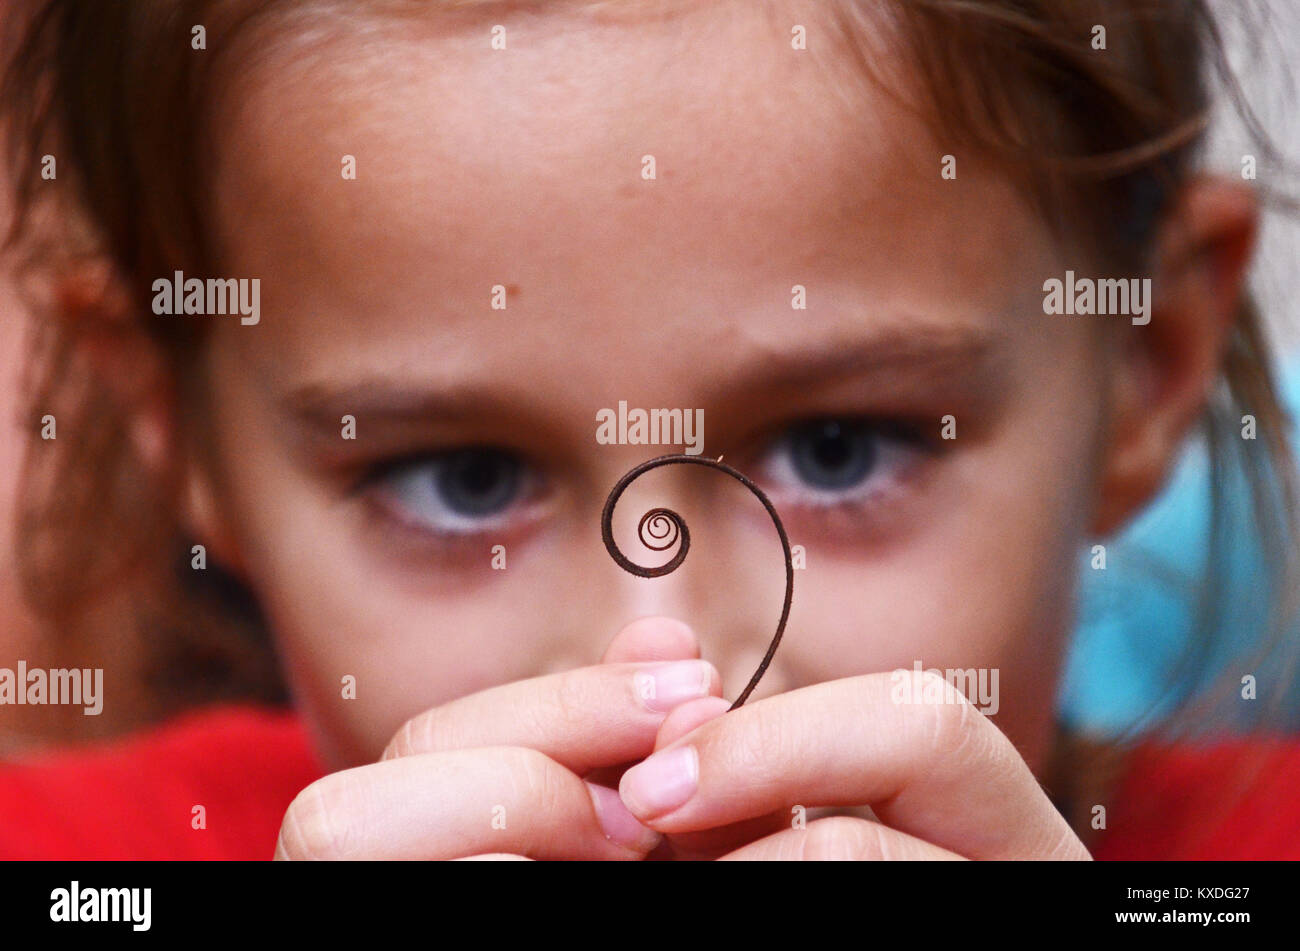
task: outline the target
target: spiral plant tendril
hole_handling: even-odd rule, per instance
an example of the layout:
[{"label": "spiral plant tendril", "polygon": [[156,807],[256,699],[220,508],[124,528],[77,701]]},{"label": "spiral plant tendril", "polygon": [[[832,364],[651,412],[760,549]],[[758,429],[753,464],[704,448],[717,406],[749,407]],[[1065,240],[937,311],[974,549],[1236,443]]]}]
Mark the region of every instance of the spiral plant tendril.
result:
[{"label": "spiral plant tendril", "polygon": [[657,578],[671,573],[683,563],[689,550],[690,534],[683,518],[676,512],[667,508],[652,508],[639,519],[637,534],[642,544],[651,551],[666,551],[677,545],[677,553],[666,563],[657,567],[643,567],[627,558],[614,542],[612,526],[614,508],[624,491],[636,478],[649,471],[666,465],[681,464],[699,465],[723,472],[740,482],[758,498],[772,519],[780,539],[785,559],[786,583],[783,608],[775,633],[764,656],[746,687],[727,712],[737,709],[748,699],[768,667],[780,643],[791,609],[793,593],[793,561],[788,537],[774,506],[758,486],[736,469],[717,460],[692,455],[665,455],[640,464],[628,472],[615,484],[606,501],[601,518],[602,539],[612,559],[627,572],[642,578]]}]

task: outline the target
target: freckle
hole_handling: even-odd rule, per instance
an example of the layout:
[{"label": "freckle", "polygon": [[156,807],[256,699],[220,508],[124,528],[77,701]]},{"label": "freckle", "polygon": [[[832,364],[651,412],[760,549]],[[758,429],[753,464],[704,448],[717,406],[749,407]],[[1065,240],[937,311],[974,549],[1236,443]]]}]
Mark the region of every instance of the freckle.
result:
[{"label": "freckle", "polygon": [[506,292],[508,297],[517,299],[521,294],[520,289],[518,285],[510,284],[512,285],[506,285]]},{"label": "freckle", "polygon": [[637,197],[638,193],[638,187],[630,183],[626,183],[619,186],[617,190],[618,197],[629,198]]}]

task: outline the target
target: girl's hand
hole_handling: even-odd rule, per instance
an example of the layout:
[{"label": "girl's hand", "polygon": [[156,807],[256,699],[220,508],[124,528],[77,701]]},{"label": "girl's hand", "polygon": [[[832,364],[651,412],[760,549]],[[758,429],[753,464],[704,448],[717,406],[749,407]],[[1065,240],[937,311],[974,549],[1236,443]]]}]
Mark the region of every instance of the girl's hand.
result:
[{"label": "girl's hand", "polygon": [[[944,698],[942,702],[896,703],[892,698],[893,674],[872,674],[823,683],[758,701],[722,716],[716,701],[704,700],[679,707],[663,728],[655,755],[624,773],[619,792],[632,814],[652,828],[670,836],[676,852],[715,853],[730,859],[1090,859],[1086,849],[1054,807],[1011,742],[955,688],[933,675],[906,671],[914,697],[924,697],[927,686]],[[809,821],[805,828],[792,828],[793,807],[868,807],[880,821],[840,816]],[[783,830],[756,839],[738,834],[763,819],[783,825]]]},{"label": "girl's hand", "polygon": [[405,723],[377,763],[330,774],[297,795],[284,817],[275,855],[276,859],[428,859],[483,856],[594,859],[640,859],[660,842],[660,836],[636,822],[613,789],[582,780],[588,771],[642,760],[653,751],[657,732],[670,710],[687,700],[720,695],[720,674],[699,658],[698,641],[685,625],[665,619],[643,619],[626,626],[609,647],[602,664],[496,687],[444,704]]}]

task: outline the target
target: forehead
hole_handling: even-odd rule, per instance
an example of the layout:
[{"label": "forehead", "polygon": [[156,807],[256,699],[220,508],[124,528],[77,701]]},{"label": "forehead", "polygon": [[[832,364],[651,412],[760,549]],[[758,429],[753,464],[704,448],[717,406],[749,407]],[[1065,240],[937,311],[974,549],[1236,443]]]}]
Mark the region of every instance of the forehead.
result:
[{"label": "forehead", "polygon": [[[1008,277],[1022,272],[1039,230],[1009,184],[970,156],[959,156],[956,180],[940,176],[945,149],[860,71],[824,4],[691,3],[646,16],[610,18],[577,5],[525,14],[487,7],[447,17],[372,17],[365,26],[289,31],[275,51],[250,62],[217,113],[219,234],[230,271],[263,277],[264,337],[295,331],[278,313],[305,308],[324,321],[343,312],[382,314],[391,333],[441,334],[452,350],[487,316],[490,287],[504,284],[533,318],[513,339],[520,346],[540,343],[528,334],[599,332],[616,312],[627,328],[653,317],[660,340],[677,324],[698,336],[702,320],[724,336],[762,301],[789,300],[791,285],[803,284],[827,306],[817,321],[861,319],[857,290],[869,286],[874,307],[954,315],[1006,307]],[[806,28],[807,50],[791,47],[794,25]],[[505,49],[493,49],[491,29],[505,26]],[[345,156],[355,161],[355,180],[341,174]],[[745,319],[747,335],[763,334]]]}]

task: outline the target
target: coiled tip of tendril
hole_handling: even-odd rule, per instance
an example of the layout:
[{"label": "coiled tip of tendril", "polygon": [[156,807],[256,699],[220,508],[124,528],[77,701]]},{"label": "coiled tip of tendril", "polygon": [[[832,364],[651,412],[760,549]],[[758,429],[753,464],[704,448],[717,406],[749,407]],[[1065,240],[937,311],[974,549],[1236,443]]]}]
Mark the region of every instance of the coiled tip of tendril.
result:
[{"label": "coiled tip of tendril", "polygon": [[757,685],[779,646],[790,612],[793,594],[793,565],[788,537],[777,513],[767,496],[748,478],[722,461],[687,455],[670,455],[656,458],[640,464],[624,475],[609,492],[601,517],[602,539],[609,554],[622,569],[638,577],[655,578],[669,574],[684,562],[690,545],[690,533],[682,517],[670,508],[653,508],[640,517],[637,533],[640,541],[650,551],[665,551],[678,544],[678,552],[663,566],[648,568],[637,564],[626,557],[614,542],[612,524],[614,508],[627,486],[643,473],[665,465],[693,464],[716,469],[739,481],[760,501],[773,521],[782,545],[786,572],[785,600],[775,633],[765,654],[746,687],[729,709],[733,710],[744,704]]},{"label": "coiled tip of tendril", "polygon": [[684,521],[678,513],[668,508],[656,508],[648,511],[642,516],[638,524],[638,536],[642,544],[647,548],[654,551],[666,551],[677,543],[679,536],[685,529]]},{"label": "coiled tip of tendril", "polygon": [[639,577],[654,578],[669,574],[683,563],[689,550],[690,534],[683,518],[675,511],[665,508],[657,508],[647,511],[639,520],[637,530],[638,540],[650,551],[667,551],[675,545],[679,547],[674,556],[665,564],[655,567],[642,566],[628,559],[618,547],[613,538],[610,523],[611,505],[602,524],[605,543],[610,554],[623,569]]}]

